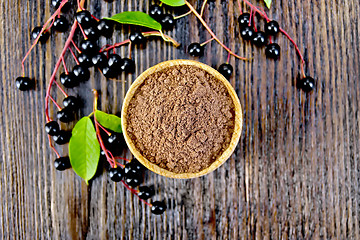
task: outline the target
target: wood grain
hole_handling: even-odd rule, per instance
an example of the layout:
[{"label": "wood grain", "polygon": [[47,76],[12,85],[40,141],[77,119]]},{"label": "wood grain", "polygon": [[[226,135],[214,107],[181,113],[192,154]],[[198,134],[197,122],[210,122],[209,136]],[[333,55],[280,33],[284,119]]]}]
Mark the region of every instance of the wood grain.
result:
[{"label": "wood grain", "polygon": [[[30,45],[29,30],[44,22],[53,11],[46,0],[0,0],[0,82],[0,104],[2,111],[0,118],[0,238],[5,239],[360,239],[360,166],[359,162],[360,136],[360,39],[360,8],[357,0],[315,1],[306,0],[290,1],[274,0],[268,16],[279,21],[299,45],[307,61],[306,72],[317,79],[316,91],[307,96],[294,87],[300,70],[298,58],[293,48],[282,35],[274,40],[281,45],[281,59],[275,62],[265,59],[264,49],[259,49],[240,39],[237,21],[239,10],[234,2],[217,0],[207,5],[204,18],[221,40],[242,56],[253,57],[253,61],[247,62],[230,59],[236,74],[231,78],[244,110],[244,126],[239,145],[231,158],[220,168],[207,176],[190,180],[169,179],[147,172],[146,183],[155,185],[159,192],[154,199],[167,199],[169,209],[161,216],[155,216],[120,184],[113,184],[104,172],[88,186],[71,171],[57,172],[53,166],[54,155],[47,146],[47,137],[43,129],[45,121],[44,106],[45,87],[67,35],[54,33],[47,45],[37,46],[26,65],[28,75],[37,79],[36,91],[23,93],[16,90],[14,79],[21,74],[20,60]],[[176,50],[171,45],[155,39],[148,42],[145,49],[134,49],[133,56],[138,66],[133,76],[121,76],[120,81],[108,81],[97,71],[92,70],[91,80],[69,93],[81,96],[86,103],[80,114],[88,114],[91,110],[92,95],[91,88],[101,90],[101,110],[114,113],[120,112],[123,98],[132,81],[144,70],[164,60],[183,58],[190,59],[185,50],[188,44],[195,41],[203,42],[210,37],[194,15],[178,20],[177,29],[167,33],[183,44]],[[87,4],[96,17],[108,16],[126,10],[148,11],[149,1],[117,0],[110,3],[100,0],[90,0]],[[206,46],[206,55],[198,60],[216,67],[226,61],[227,54],[218,44],[212,42]],[[122,27],[108,43],[128,38],[128,27]],[[128,54],[127,47],[116,50],[122,57]],[[191,1],[199,11],[201,1]],[[71,67],[75,64],[69,55],[66,60]],[[60,100],[62,93],[54,91],[54,96]],[[252,1],[258,5],[263,5],[262,1]],[[60,149],[66,155],[66,147]],[[71,129],[72,125],[61,127]]]}]

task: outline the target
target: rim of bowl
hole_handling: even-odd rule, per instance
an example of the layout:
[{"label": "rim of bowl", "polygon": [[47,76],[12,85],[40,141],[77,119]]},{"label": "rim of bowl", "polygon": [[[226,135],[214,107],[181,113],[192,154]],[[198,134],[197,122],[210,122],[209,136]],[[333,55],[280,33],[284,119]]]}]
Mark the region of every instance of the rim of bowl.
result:
[{"label": "rim of bowl", "polygon": [[[219,167],[231,156],[237,145],[240,138],[243,122],[243,117],[241,105],[238,97],[235,91],[227,79],[215,69],[203,63],[191,60],[177,59],[179,60],[171,60],[162,62],[148,69],[138,76],[132,84],[126,94],[123,104],[121,114],[121,122],[124,138],[131,152],[138,161],[150,170],[160,175],[167,177],[181,179],[186,179],[198,177],[205,175],[213,171]],[[139,86],[141,86],[146,78],[154,73],[173,66],[180,66],[182,65],[189,65],[196,66],[204,70],[213,76],[225,85],[233,101],[235,109],[235,123],[231,141],[227,149],[207,168],[195,173],[175,173],[162,168],[146,159],[137,149],[127,132],[127,112],[130,102]]]}]

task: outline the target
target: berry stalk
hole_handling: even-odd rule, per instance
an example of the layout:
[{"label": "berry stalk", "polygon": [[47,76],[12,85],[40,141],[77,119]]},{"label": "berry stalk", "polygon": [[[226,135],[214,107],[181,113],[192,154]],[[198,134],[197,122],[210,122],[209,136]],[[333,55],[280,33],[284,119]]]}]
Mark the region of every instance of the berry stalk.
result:
[{"label": "berry stalk", "polygon": [[238,55],[233,52],[220,41],[214,33],[209,27],[204,20],[200,15],[189,2],[185,0],[185,3],[189,8],[196,16],[200,21],[212,37],[227,51],[233,56],[239,59],[244,60],[249,60],[249,59],[242,57]]},{"label": "berry stalk", "polygon": [[[279,28],[279,31],[288,38],[289,41],[294,45],[295,49],[301,60],[301,69],[303,77],[306,77],[304,70],[305,61],[302,55],[300,50],[295,42],[285,30],[281,28]],[[256,12],[261,16],[268,22],[270,21],[270,20],[266,13],[258,8],[252,4],[247,0],[244,0],[245,4],[247,4],[250,8]]]},{"label": "berry stalk", "polygon": [[149,203],[143,199],[141,199],[138,195],[138,193],[139,191],[135,189],[128,187],[130,186],[126,184],[124,180],[120,181],[122,182],[126,189],[127,189],[131,192],[136,196],[140,199],[139,200],[143,202],[147,205],[151,207],[152,205],[153,204]]}]

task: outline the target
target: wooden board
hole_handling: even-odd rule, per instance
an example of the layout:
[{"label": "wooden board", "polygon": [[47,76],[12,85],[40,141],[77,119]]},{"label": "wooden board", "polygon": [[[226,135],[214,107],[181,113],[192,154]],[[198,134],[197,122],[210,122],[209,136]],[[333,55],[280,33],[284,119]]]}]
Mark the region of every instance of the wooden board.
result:
[{"label": "wooden board", "polygon": [[[360,165],[359,161],[360,137],[360,56],[359,52],[360,10],[359,2],[354,0],[341,1],[309,0],[288,1],[274,0],[271,10],[266,10],[271,18],[277,19],[298,43],[308,63],[305,71],[317,79],[317,87],[314,93],[307,95],[294,88],[295,80],[300,71],[298,58],[289,42],[282,35],[275,39],[282,46],[281,59],[276,62],[265,59],[264,49],[258,49],[240,39],[237,19],[239,12],[235,2],[217,0],[208,4],[205,10],[205,19],[224,42],[242,56],[254,58],[248,63],[230,58],[236,74],[231,78],[231,84],[235,87],[244,111],[244,127],[238,148],[231,158],[220,168],[207,176],[190,180],[169,179],[147,172],[146,183],[155,185],[158,193],[155,199],[167,199],[169,209],[161,216],[155,216],[120,184],[112,183],[105,173],[99,176],[88,186],[70,170],[63,173],[55,170],[53,166],[54,155],[47,146],[47,137],[44,131],[45,118],[44,111],[45,88],[67,34],[53,34],[47,45],[37,46],[26,65],[28,75],[38,80],[37,90],[23,93],[16,90],[14,80],[21,72],[21,58],[30,46],[29,30],[44,22],[53,11],[46,0],[0,0],[0,105],[2,109],[0,117],[0,238],[9,239],[360,239],[359,221],[360,207]],[[80,95],[86,102],[81,114],[90,114],[92,106],[92,87],[101,91],[101,110],[114,113],[119,112],[126,91],[136,76],[149,67],[165,60],[181,58],[193,59],[184,52],[190,42],[209,40],[209,35],[193,15],[178,21],[176,29],[167,33],[183,44],[178,50],[156,38],[148,42],[145,49],[134,49],[133,56],[137,64],[136,75],[120,77],[118,82],[108,81],[97,71],[92,70],[91,80],[69,93]],[[96,17],[108,16],[126,10],[148,11],[149,1],[117,0],[110,3],[100,0],[92,0],[87,4]],[[226,61],[227,54],[217,43],[211,42],[206,48],[206,55],[198,60],[216,67]],[[118,30],[110,42],[120,41],[128,38],[128,27]],[[123,56],[128,55],[128,49],[124,47],[116,51]],[[67,60],[70,67],[75,64],[68,55]],[[61,92],[54,92],[54,96],[61,100]],[[200,9],[201,1],[191,1]],[[252,1],[257,5],[263,6],[262,1]],[[61,151],[66,152],[66,146]]]}]

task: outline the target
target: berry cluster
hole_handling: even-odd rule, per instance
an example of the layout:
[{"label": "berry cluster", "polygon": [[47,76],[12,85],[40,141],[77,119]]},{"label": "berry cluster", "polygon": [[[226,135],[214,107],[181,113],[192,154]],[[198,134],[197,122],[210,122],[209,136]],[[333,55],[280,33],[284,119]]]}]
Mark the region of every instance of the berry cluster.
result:
[{"label": "berry cluster", "polygon": [[[129,39],[113,45],[99,46],[98,41],[101,36],[108,38],[112,36],[114,29],[113,21],[102,19],[99,20],[84,8],[84,0],[78,1],[78,9],[74,17],[74,22],[71,28],[70,33],[62,52],[57,62],[49,83],[46,95],[46,121],[45,130],[48,135],[50,147],[52,148],[57,156],[54,162],[55,168],[60,171],[71,168],[70,160],[68,156],[61,156],[52,144],[52,141],[59,145],[67,144],[72,136],[71,131],[62,130],[58,122],[69,123],[76,119],[76,114],[81,106],[81,100],[74,96],[69,96],[57,81],[56,76],[62,64],[65,72],[60,73],[59,78],[60,83],[66,88],[73,88],[90,79],[90,73],[89,68],[94,67],[99,69],[106,78],[116,78],[121,72],[130,73],[135,72],[135,63],[131,58],[131,47],[138,45],[144,44],[147,36],[162,36],[165,40],[177,45],[176,41],[160,32],[141,32],[137,31],[131,32]],[[102,159],[106,159],[110,165],[109,173],[110,179],[116,182],[121,181],[125,187],[137,196],[146,204],[151,207],[152,214],[161,214],[166,210],[166,206],[164,202],[156,201],[150,204],[146,200],[152,197],[155,193],[154,188],[145,186],[137,188],[143,181],[144,168],[135,160],[130,161],[125,158],[117,157],[125,146],[125,144],[122,134],[116,133],[106,129],[97,122],[94,114],[92,114],[96,130],[97,137],[102,149],[100,155]],[[68,31],[69,27],[69,23],[64,15],[59,14],[62,12],[67,12],[72,5],[66,0],[53,0],[49,3],[56,8],[55,12],[43,26],[35,27],[31,32],[31,37],[34,41],[33,45],[25,56],[22,62],[23,76],[17,78],[15,82],[18,89],[22,91],[33,89],[35,86],[35,81],[25,76],[24,62],[31,51],[37,43],[46,43],[50,36],[51,30],[62,32]],[[55,84],[65,97],[62,102],[62,108],[51,95],[51,87]],[[115,52],[115,48],[125,45],[130,44],[129,57],[122,58]],[[64,56],[68,50],[71,54],[76,64],[70,72],[65,63]],[[51,100],[58,110],[56,114],[57,121],[51,118],[49,112],[49,103]],[[168,14],[162,16],[164,26],[170,27],[170,22]],[[83,37],[79,44],[75,44],[74,37],[76,33],[80,33]],[[125,165],[117,162],[116,159],[120,159],[130,162]],[[103,141],[100,129],[107,135],[106,141]],[[96,91],[95,102],[98,98]],[[96,110],[97,102],[94,107]],[[111,54],[109,50],[113,50]]]}]

